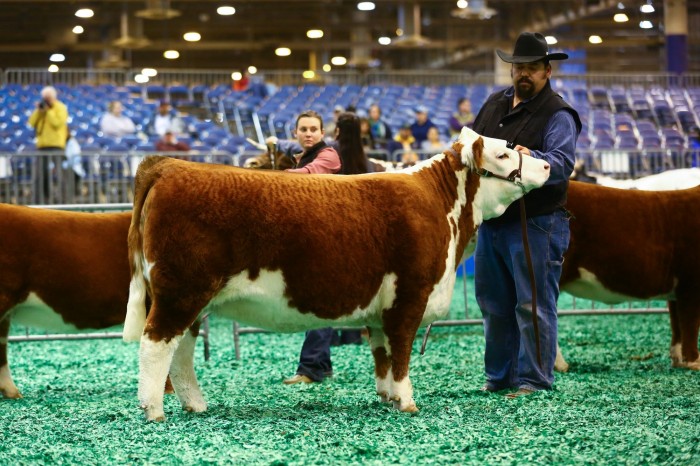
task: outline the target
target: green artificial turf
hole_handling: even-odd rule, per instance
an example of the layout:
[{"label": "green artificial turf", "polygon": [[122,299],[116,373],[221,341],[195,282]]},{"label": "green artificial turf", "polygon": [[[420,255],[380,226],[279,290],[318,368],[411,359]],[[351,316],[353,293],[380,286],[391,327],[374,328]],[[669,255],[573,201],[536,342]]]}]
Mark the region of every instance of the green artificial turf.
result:
[{"label": "green artificial turf", "polygon": [[[303,334],[242,334],[242,360],[235,361],[230,321],[211,318],[211,360],[205,364],[199,341],[194,364],[210,410],[199,414],[182,413],[175,395],[166,396],[166,423],[146,423],[137,405],[137,345],[114,340],[10,343],[10,357],[14,378],[26,398],[0,401],[0,465],[82,464],[360,464],[365,465],[428,464],[700,464],[700,373],[671,368],[668,353],[670,331],[667,315],[571,316],[560,319],[560,342],[571,367],[570,373],[558,374],[554,390],[514,400],[482,392],[483,327],[433,328],[425,356],[418,355],[420,340],[416,340],[410,372],[420,413],[409,416],[380,403],[374,392],[371,357],[368,345],[333,347],[334,377],[320,384],[285,386],[280,381],[294,372]],[[463,316],[463,300],[458,287],[451,317]],[[478,317],[477,307],[471,302],[470,317]],[[15,335],[24,329],[12,328]]]}]

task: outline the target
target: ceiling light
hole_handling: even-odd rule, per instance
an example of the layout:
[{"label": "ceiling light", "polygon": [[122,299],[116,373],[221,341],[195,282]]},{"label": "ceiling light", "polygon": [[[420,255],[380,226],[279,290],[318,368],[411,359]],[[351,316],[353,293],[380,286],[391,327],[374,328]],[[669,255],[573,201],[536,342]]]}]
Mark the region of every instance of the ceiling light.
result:
[{"label": "ceiling light", "polygon": [[622,2],[618,2],[617,7],[617,8],[623,10],[621,9],[625,9],[625,7],[623,3]]},{"label": "ceiling light", "polygon": [[653,13],[655,10],[654,6],[650,3],[646,3],[648,4],[645,4],[640,7],[640,11],[643,13]]},{"label": "ceiling light", "polygon": [[629,21],[629,19],[627,15],[623,13],[617,13],[619,14],[615,14],[613,19],[614,19],[615,22],[621,23]]},{"label": "ceiling light", "polygon": [[85,18],[90,18],[94,16],[94,11],[88,8],[84,8],[76,11],[75,14],[76,17]]},{"label": "ceiling light", "polygon": [[236,81],[240,81],[242,78],[242,73],[237,71],[235,73],[234,71],[231,75],[232,80]]},{"label": "ceiling light", "polygon": [[399,28],[397,28],[396,31],[396,35],[400,37],[400,35],[401,37],[404,33],[403,29]]},{"label": "ceiling light", "polygon": [[195,32],[188,32],[183,35],[183,39],[186,41],[192,42],[196,42],[200,40],[201,39],[201,35],[199,33]]},{"label": "ceiling light", "polygon": [[601,37],[597,35],[591,35],[589,38],[589,42],[592,44],[599,44],[603,42]]},{"label": "ceiling light", "polygon": [[142,68],[141,74],[148,77],[153,77],[157,75],[157,70],[152,68],[144,68],[143,70]]},{"label": "ceiling light", "polygon": [[315,76],[315,72],[311,70],[307,70],[302,73],[303,78],[308,79],[313,79]]},{"label": "ceiling light", "polygon": [[256,67],[251,65],[247,69],[249,74],[256,74],[258,70],[257,69]]},{"label": "ceiling light", "polygon": [[78,25],[72,29],[72,32],[76,34],[81,34],[84,32],[84,28],[82,26]]},{"label": "ceiling light", "polygon": [[468,1],[466,0],[458,0],[457,3],[457,7],[461,9],[464,9],[468,7]]},{"label": "ceiling light", "polygon": [[378,43],[382,45],[387,45],[391,44],[391,40],[389,37],[383,36],[379,38],[378,39]]},{"label": "ceiling light", "polygon": [[330,72],[332,68],[331,65],[327,64],[324,64],[322,68],[324,72]]},{"label": "ceiling light", "polygon": [[651,21],[646,20],[639,22],[639,27],[643,29],[649,29],[653,28],[653,25]]},{"label": "ceiling light", "polygon": [[48,68],[48,71],[52,73],[58,72],[59,71],[59,67],[55,64],[51,64]]},{"label": "ceiling light", "polygon": [[63,54],[57,53],[55,53],[51,55],[49,59],[52,62],[61,62],[65,61],[65,57]]},{"label": "ceiling light", "polygon": [[306,34],[308,38],[313,39],[315,39],[322,38],[324,34],[322,30],[318,29],[309,29]]},{"label": "ceiling light", "polygon": [[372,2],[364,1],[366,2],[359,2],[357,5],[358,10],[365,11],[370,11],[375,9],[375,4]]},{"label": "ceiling light", "polygon": [[217,12],[218,14],[223,16],[227,16],[235,14],[236,11],[234,7],[230,6],[222,6],[217,8]]},{"label": "ceiling light", "polygon": [[345,57],[341,56],[336,56],[331,58],[331,64],[335,65],[336,66],[342,66],[346,64],[347,63],[347,59]]},{"label": "ceiling light", "polygon": [[180,55],[178,51],[176,50],[166,50],[163,54],[163,56],[167,59],[175,59],[179,58]]},{"label": "ceiling light", "polygon": [[134,76],[134,81],[139,84],[148,82],[149,81],[149,77],[142,74],[138,74]]},{"label": "ceiling light", "polygon": [[559,43],[555,36],[546,36],[545,39],[547,44],[552,45]]},{"label": "ceiling light", "polygon": [[289,48],[285,47],[280,47],[275,50],[275,54],[278,56],[288,56],[291,54],[291,50]]}]

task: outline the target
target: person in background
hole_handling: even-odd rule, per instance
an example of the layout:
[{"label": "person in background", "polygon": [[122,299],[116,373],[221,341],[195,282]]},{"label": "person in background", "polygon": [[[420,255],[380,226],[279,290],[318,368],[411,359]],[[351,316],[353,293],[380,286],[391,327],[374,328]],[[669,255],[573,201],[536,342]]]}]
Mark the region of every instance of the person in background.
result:
[{"label": "person in background", "polygon": [[337,121],[339,115],[346,111],[343,106],[335,105],[333,112],[333,116],[332,120],[328,122],[325,126],[326,141],[330,143],[334,140]]},{"label": "person in background", "polygon": [[183,152],[190,150],[190,146],[186,143],[182,141],[178,141],[175,134],[168,129],[160,140],[156,142],[155,147],[156,151],[160,152],[177,151]]},{"label": "person in background", "polygon": [[[539,343],[535,336],[533,321],[533,296],[522,236],[518,202],[511,204],[502,216],[483,222],[479,228],[475,259],[475,294],[484,319],[486,383],[482,389],[491,392],[508,389],[516,390],[505,396],[513,398],[552,388],[557,341],[557,303],[563,258],[569,243],[569,214],[565,209],[569,178],[574,167],[576,141],[581,129],[579,115],[549,86],[552,69],[550,61],[569,58],[565,53],[550,53],[544,35],[524,31],[517,39],[512,56],[498,49],[497,55],[511,66],[512,87],[491,94],[476,117],[473,128],[479,134],[512,142],[521,155],[545,160],[550,166],[550,177],[543,187],[530,191],[524,198],[527,215],[527,234],[535,276],[537,315]],[[541,368],[538,362],[538,345],[541,350]]]},{"label": "person in background", "polygon": [[108,111],[102,117],[100,123],[100,128],[104,136],[119,138],[125,135],[135,134],[136,130],[134,122],[128,117],[122,114],[123,107],[120,101],[111,101],[108,105]]},{"label": "person in background", "polygon": [[475,116],[472,112],[471,105],[471,101],[465,97],[464,98],[460,98],[457,104],[457,112],[450,117],[449,122],[450,135],[454,137],[459,135],[463,127],[466,126],[471,128],[474,122]]},{"label": "person in background", "polygon": [[[320,115],[312,111],[307,111],[298,116],[296,133],[299,144],[304,148],[304,152],[296,157],[301,167],[286,171],[301,173],[338,173],[348,175],[366,173],[369,169],[370,165],[362,147],[360,139],[360,120],[354,113],[342,113],[338,118],[335,134],[337,151],[326,144],[323,139],[323,123]],[[329,327],[306,332],[297,369],[295,375],[282,381],[288,385],[319,382],[332,375],[331,346],[337,334],[335,330]],[[354,344],[361,343],[360,331],[341,331],[340,344]],[[317,162],[322,156],[324,161],[319,167],[308,171],[301,171]]]},{"label": "person in background", "polygon": [[61,166],[68,137],[68,111],[66,105],[57,99],[57,90],[52,86],[45,86],[40,93],[41,99],[32,113],[28,121],[30,126],[35,129],[36,137],[36,146],[39,151],[54,152],[58,153],[61,157],[40,156],[37,160],[38,172],[42,175],[35,177],[34,192],[34,203],[39,204],[50,201],[50,183],[52,176],[50,168],[53,157],[54,166]]},{"label": "person in background", "polygon": [[240,80],[234,80],[232,85],[232,89],[237,92],[243,92],[248,90],[250,82],[250,75],[248,71],[244,71]]},{"label": "person in background", "polygon": [[370,128],[370,124],[367,118],[360,118],[360,138],[362,146],[365,152],[371,151],[375,149],[375,141]]},{"label": "person in background", "polygon": [[381,118],[381,110],[378,104],[372,104],[369,108],[369,118],[368,118],[371,134],[377,147],[383,149],[388,149],[389,142],[393,139],[393,134],[389,125]]},{"label": "person in background", "polygon": [[165,135],[166,131],[170,131],[176,135],[182,134],[185,130],[182,120],[173,112],[169,103],[165,101],[161,101],[157,111],[150,123],[148,132],[152,135],[157,135],[161,137]]},{"label": "person in background", "polygon": [[421,146],[421,150],[431,155],[437,154],[443,151],[450,146],[448,143],[441,135],[437,127],[433,126],[428,131],[427,135],[427,139],[423,142]]},{"label": "person in background", "polygon": [[410,126],[411,132],[415,140],[417,147],[421,146],[422,142],[426,140],[428,131],[432,127],[436,125],[429,119],[428,112],[428,108],[420,104],[415,110],[415,122]]},{"label": "person in background", "polygon": [[400,156],[400,162],[407,166],[415,164],[419,159],[419,158],[415,151],[416,145],[416,140],[411,131],[411,124],[406,121],[400,128],[389,147],[392,155],[393,156],[396,151],[401,151]]}]

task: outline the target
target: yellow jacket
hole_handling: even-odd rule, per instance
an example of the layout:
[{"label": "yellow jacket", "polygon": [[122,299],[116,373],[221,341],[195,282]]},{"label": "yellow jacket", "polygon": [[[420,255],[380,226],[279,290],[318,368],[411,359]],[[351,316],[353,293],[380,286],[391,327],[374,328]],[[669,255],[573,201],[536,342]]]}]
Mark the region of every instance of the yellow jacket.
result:
[{"label": "yellow jacket", "polygon": [[67,123],[68,115],[67,108],[61,101],[55,101],[52,107],[43,112],[38,109],[34,110],[29,119],[29,124],[36,130],[37,140],[37,148],[52,147],[61,148],[65,148],[67,137],[68,128]]}]

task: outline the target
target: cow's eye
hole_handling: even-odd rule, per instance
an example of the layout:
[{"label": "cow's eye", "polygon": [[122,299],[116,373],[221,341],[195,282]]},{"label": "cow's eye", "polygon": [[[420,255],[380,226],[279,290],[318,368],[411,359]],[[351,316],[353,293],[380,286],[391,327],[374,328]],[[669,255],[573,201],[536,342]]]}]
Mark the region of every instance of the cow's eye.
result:
[{"label": "cow's eye", "polygon": [[502,153],[497,156],[497,159],[502,160],[508,159],[509,157],[507,153]]}]

